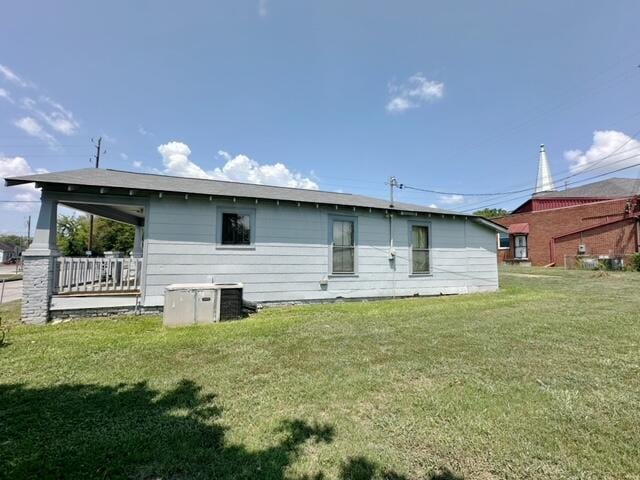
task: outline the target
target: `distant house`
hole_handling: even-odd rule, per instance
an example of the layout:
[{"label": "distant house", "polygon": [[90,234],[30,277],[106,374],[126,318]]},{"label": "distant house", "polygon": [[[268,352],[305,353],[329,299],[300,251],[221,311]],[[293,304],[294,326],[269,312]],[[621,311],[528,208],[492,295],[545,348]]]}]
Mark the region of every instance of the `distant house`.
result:
[{"label": "distant house", "polygon": [[611,257],[639,252],[640,180],[625,178],[614,178],[560,191],[546,191],[538,192],[508,215],[493,219],[507,228],[509,232],[499,234],[499,258],[501,262],[542,266],[549,265],[564,265],[565,259],[573,259],[585,255]]},{"label": "distant house", "polygon": [[[137,302],[144,310],[162,307],[165,286],[175,283],[243,282],[245,297],[255,302],[324,301],[337,299],[452,294],[497,290],[498,284],[495,234],[505,228],[479,217],[410,204],[396,203],[359,195],[97,169],[79,170],[7,178],[7,186],[34,183],[42,189],[42,204],[33,243],[24,254],[24,295],[23,320],[39,324],[49,319],[49,308],[54,312],[84,308],[132,308]],[[56,206],[62,205],[136,226],[136,237],[132,259],[61,258],[56,251]],[[41,289],[42,277],[51,279]]]},{"label": "distant house", "polygon": [[7,263],[18,257],[17,256],[17,247],[3,243],[0,243],[0,263]]}]

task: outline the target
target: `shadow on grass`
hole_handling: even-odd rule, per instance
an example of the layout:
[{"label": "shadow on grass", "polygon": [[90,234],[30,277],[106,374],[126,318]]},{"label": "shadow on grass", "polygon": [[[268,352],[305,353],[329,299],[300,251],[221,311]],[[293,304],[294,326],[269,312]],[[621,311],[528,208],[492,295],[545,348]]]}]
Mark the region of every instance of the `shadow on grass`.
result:
[{"label": "shadow on grass", "polygon": [[137,478],[152,479],[204,478],[229,479],[247,478],[284,479],[286,468],[298,457],[305,442],[332,442],[333,427],[311,425],[299,420],[284,421],[275,433],[279,441],[273,446],[264,450],[250,451],[242,445],[225,443],[225,428],[217,421],[222,412],[214,403],[214,395],[204,395],[194,383],[185,380],[171,391],[162,394],[149,388],[145,383],[112,387],[89,385],[61,385],[44,388],[28,388],[22,385],[0,385],[0,477],[16,479],[21,478]]},{"label": "shadow on grass", "polygon": [[[394,480],[408,480],[408,478],[393,471],[380,466],[363,457],[355,457],[350,459],[341,466],[340,475],[340,480],[371,480],[375,479]],[[425,480],[462,480],[463,478],[444,468],[425,476]]]},{"label": "shadow on grass", "polygon": [[[183,380],[173,390],[163,393],[153,390],[145,383],[112,387],[93,385],[61,385],[43,388],[28,388],[20,384],[0,385],[0,478],[132,478],[151,479],[214,478],[219,480],[242,479],[284,479],[289,465],[296,460],[307,442],[331,443],[335,434],[331,426],[310,425],[300,420],[288,420],[281,423],[273,434],[280,440],[273,446],[263,450],[248,450],[244,445],[225,443],[226,428],[218,423],[222,410],[215,405],[215,396],[202,394],[201,389],[191,381]],[[343,480],[408,479],[363,457],[352,457],[340,466],[339,478]],[[425,480],[459,480],[463,478],[446,470],[427,476]],[[325,480],[325,474],[320,472],[312,476],[303,476],[297,480]]]}]

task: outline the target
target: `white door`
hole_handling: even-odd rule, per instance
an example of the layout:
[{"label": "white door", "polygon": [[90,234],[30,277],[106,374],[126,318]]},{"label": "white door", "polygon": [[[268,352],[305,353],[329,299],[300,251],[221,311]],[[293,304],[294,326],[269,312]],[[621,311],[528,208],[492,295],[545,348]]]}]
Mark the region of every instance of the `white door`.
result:
[{"label": "white door", "polygon": [[528,258],[527,245],[527,235],[515,235],[514,238],[515,247],[514,254],[515,259],[524,259]]}]

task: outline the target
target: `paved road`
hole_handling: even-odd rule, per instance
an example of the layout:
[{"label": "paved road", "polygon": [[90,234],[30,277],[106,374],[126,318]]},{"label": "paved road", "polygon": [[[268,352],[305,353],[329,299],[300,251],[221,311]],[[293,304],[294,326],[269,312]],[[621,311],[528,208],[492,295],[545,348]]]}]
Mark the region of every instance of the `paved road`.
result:
[{"label": "paved road", "polygon": [[14,264],[9,265],[0,263],[0,274],[15,274],[16,272],[16,265]]},{"label": "paved road", "polygon": [[[4,289],[4,294],[1,303],[6,303],[15,300],[19,300],[22,296],[22,281],[17,281],[5,282]],[[0,291],[2,288],[2,282],[0,282]]]}]

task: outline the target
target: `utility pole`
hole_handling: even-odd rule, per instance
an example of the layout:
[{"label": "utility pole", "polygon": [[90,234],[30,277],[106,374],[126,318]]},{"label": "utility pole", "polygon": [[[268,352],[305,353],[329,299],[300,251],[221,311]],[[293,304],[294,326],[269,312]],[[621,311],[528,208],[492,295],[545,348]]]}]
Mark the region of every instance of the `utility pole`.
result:
[{"label": "utility pole", "polygon": [[[94,225],[94,216],[90,214],[89,223],[88,249],[88,255],[92,254],[93,235]],[[95,144],[96,149],[95,162],[95,168],[99,168],[100,157],[101,151],[101,142],[102,138],[100,136]]]},{"label": "utility pole", "polygon": [[393,208],[394,206],[394,188],[396,188],[399,186],[397,180],[394,176],[391,176],[388,181],[390,189],[390,207]]},{"label": "utility pole", "polygon": [[27,221],[27,248],[29,248],[30,242],[31,223],[31,215],[29,215]]}]

